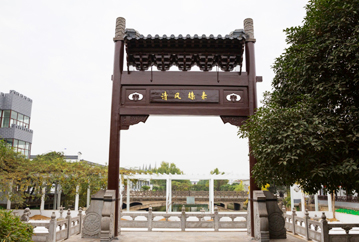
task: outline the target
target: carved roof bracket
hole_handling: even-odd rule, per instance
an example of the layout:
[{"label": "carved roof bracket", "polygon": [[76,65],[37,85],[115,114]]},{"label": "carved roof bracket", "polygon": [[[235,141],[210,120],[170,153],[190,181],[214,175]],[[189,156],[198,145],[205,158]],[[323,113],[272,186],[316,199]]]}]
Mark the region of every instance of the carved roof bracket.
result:
[{"label": "carved roof bracket", "polygon": [[220,116],[224,124],[228,123],[239,127],[240,126],[242,125],[247,118],[248,117],[232,116]]},{"label": "carved roof bracket", "polygon": [[134,125],[140,123],[138,122],[142,122],[145,123],[149,116],[150,115],[121,115],[120,118],[120,129],[123,130],[128,130],[131,125]]}]

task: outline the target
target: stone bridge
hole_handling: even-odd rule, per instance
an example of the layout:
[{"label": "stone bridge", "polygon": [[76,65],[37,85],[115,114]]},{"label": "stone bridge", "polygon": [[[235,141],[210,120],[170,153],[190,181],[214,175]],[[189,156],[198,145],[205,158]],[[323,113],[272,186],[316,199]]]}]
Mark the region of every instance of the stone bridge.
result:
[{"label": "stone bridge", "polygon": [[[130,210],[139,210],[148,209],[149,206],[155,207],[162,206],[166,205],[166,191],[130,191]],[[243,203],[248,199],[248,195],[246,191],[242,192],[230,191],[214,191],[214,203],[218,206],[228,209],[228,204],[233,204],[233,210],[239,210],[243,208]],[[172,195],[171,204],[185,204],[187,201],[187,197],[194,197],[196,204],[209,204],[209,191],[172,191]],[[126,199],[127,201],[127,195],[124,191],[122,195],[123,204],[122,208],[124,209],[127,208]]]}]

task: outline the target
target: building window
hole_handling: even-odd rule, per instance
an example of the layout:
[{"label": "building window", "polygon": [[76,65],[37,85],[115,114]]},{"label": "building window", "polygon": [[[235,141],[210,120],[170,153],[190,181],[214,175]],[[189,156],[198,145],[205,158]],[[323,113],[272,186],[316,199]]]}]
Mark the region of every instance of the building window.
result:
[{"label": "building window", "polygon": [[3,110],[2,114],[2,118],[1,127],[6,128],[6,127],[10,127],[10,110]]},{"label": "building window", "polygon": [[29,157],[31,148],[31,143],[15,139],[4,139],[7,144],[11,147],[12,147],[15,152],[19,152],[26,156],[27,157]]},{"label": "building window", "polygon": [[28,128],[29,128],[30,122],[30,117],[24,115],[12,110],[0,110],[0,127],[2,128],[6,128],[11,127],[12,124],[14,124]]}]

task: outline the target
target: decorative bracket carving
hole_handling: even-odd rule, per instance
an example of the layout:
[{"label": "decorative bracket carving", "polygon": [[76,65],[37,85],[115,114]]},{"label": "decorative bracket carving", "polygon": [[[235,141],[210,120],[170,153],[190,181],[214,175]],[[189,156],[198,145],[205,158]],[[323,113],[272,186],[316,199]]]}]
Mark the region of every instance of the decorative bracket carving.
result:
[{"label": "decorative bracket carving", "polygon": [[247,119],[246,117],[232,116],[220,116],[224,124],[229,123],[236,126],[241,126],[246,119]]},{"label": "decorative bracket carving", "polygon": [[140,122],[141,122],[145,123],[149,116],[150,115],[121,115],[120,118],[120,129],[123,130],[128,130],[131,125],[138,124]]}]

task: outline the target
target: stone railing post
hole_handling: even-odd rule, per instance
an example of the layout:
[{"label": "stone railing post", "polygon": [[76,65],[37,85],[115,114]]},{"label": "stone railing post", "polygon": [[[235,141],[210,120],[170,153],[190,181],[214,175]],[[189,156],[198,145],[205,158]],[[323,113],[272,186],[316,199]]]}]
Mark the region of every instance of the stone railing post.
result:
[{"label": "stone railing post", "polygon": [[68,209],[67,216],[66,215],[67,223],[67,232],[66,238],[67,240],[70,236],[71,226],[71,211],[72,210]]},{"label": "stone railing post", "polygon": [[60,218],[63,218],[63,215],[62,217],[64,207],[60,206],[59,208]]},{"label": "stone railing post", "polygon": [[305,236],[306,240],[309,240],[309,224],[308,224],[310,219],[308,209],[306,209],[305,212]]},{"label": "stone railing post", "polygon": [[329,242],[329,232],[328,221],[326,219],[325,212],[323,212],[322,215],[321,225],[321,229],[322,233],[321,234],[321,242]]},{"label": "stone railing post", "polygon": [[183,204],[182,208],[181,219],[181,231],[185,231],[186,223],[185,207]]},{"label": "stone railing post", "polygon": [[82,230],[83,217],[82,212],[82,207],[80,207],[79,210],[78,214],[79,220],[79,233],[77,234],[81,234]]},{"label": "stone railing post", "polygon": [[295,206],[292,211],[292,224],[293,228],[292,226],[292,231],[294,235],[296,234],[295,229],[296,225],[296,221],[295,216],[296,218],[296,213]]},{"label": "stone railing post", "polygon": [[152,231],[152,222],[153,216],[152,212],[152,208],[150,205],[147,219],[148,223],[148,231]]},{"label": "stone railing post", "polygon": [[48,232],[48,236],[46,242],[56,242],[56,230],[57,224],[55,212],[52,212],[51,218],[49,224]]},{"label": "stone railing post", "polygon": [[217,231],[219,230],[219,221],[218,208],[219,207],[215,206],[214,211],[214,230]]}]

